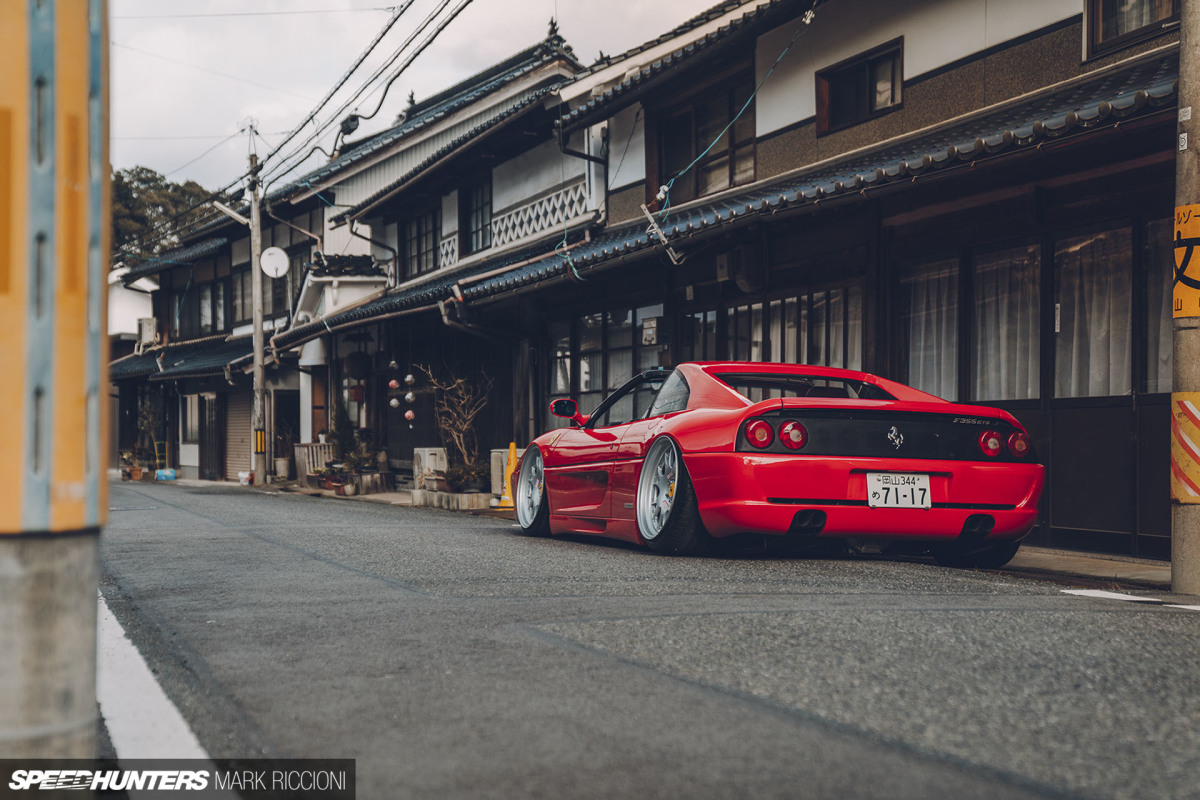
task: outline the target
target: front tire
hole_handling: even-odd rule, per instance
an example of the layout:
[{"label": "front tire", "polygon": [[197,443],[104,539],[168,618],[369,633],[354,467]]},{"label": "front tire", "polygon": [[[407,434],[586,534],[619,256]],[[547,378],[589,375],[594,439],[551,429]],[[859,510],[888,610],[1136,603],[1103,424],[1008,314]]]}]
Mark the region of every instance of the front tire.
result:
[{"label": "front tire", "polygon": [[707,542],[708,536],[700,520],[696,495],[677,445],[672,439],[664,437],[653,442],[647,452],[639,478],[635,502],[638,531],[648,548],[657,553],[671,555],[686,555],[699,553]]},{"label": "front tire", "polygon": [[531,445],[522,459],[514,494],[514,503],[517,520],[526,536],[549,536],[549,503],[544,477],[544,462],[539,448],[535,445]]}]

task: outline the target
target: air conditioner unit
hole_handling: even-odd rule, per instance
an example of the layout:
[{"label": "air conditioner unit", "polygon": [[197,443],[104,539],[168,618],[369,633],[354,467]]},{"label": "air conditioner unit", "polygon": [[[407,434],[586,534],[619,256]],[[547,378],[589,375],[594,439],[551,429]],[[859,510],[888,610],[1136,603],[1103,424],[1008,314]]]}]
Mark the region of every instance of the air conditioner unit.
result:
[{"label": "air conditioner unit", "polygon": [[152,345],[158,342],[157,317],[138,318],[138,344],[144,346]]}]

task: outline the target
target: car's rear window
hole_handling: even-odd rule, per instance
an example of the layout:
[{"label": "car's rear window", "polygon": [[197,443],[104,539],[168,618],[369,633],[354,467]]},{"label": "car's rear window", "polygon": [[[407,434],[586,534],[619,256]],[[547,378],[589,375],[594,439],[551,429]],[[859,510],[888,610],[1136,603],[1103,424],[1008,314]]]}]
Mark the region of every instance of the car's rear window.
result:
[{"label": "car's rear window", "polygon": [[759,373],[721,373],[714,376],[753,402],[781,398],[828,398],[882,400],[895,399],[892,395],[875,385],[865,381],[799,374]]}]

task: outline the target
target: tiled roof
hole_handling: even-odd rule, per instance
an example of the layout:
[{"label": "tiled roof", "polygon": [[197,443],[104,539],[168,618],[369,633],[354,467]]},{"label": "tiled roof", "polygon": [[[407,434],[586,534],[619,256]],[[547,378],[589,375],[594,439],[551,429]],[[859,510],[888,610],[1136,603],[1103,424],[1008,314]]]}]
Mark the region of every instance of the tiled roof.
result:
[{"label": "tiled roof", "polygon": [[602,58],[580,73],[578,77],[583,77],[592,74],[613,64],[623,61],[687,33],[745,4],[749,0],[723,0],[705,11],[689,19],[658,37],[619,54]]},{"label": "tiled roof", "polygon": [[[604,92],[572,110],[555,124],[563,130],[575,130],[610,116],[622,108],[634,102],[656,83],[655,78],[670,76],[685,62],[717,48],[733,45],[749,37],[755,36],[814,6],[811,0],[770,0],[704,36],[688,43],[649,64]],[[627,54],[632,55],[662,43],[693,29],[738,7],[742,2],[730,2],[721,4],[677,29]]]},{"label": "tiled roof", "polygon": [[544,97],[555,90],[559,84],[553,84],[537,91],[462,134],[433,153],[400,178],[381,189],[363,201],[333,217],[331,221],[336,225],[342,224],[349,219],[357,217],[394,193],[406,184],[451,154],[468,144],[483,133],[496,127],[501,123],[537,106]]},{"label": "tiled roof", "polygon": [[[706,201],[694,202],[670,211],[661,228],[672,245],[694,234],[750,218],[872,188],[909,183],[912,176],[969,164],[981,158],[1033,148],[1038,144],[1172,106],[1177,99],[1178,53],[1159,54],[1019,98],[895,140]],[[645,219],[607,229],[587,242],[573,242],[569,260],[555,252],[516,253],[465,272],[455,272],[410,289],[393,291],[366,304],[275,336],[271,345],[283,350],[323,334],[330,327],[344,326],[435,304],[452,296],[451,286],[475,275],[496,271],[511,263],[513,269],[461,286],[465,301],[477,300],[573,273],[580,277],[599,265],[660,246],[659,240],[647,233]]]},{"label": "tiled roof", "polygon": [[140,278],[156,274],[164,270],[180,266],[189,266],[197,260],[217,253],[230,242],[226,237],[214,237],[175,249],[156,257],[148,257],[140,264],[130,268],[121,280],[127,286]]},{"label": "tiled roof", "polygon": [[386,130],[355,143],[332,161],[271,193],[267,199],[276,200],[319,183],[340,171],[382,151],[396,142],[464,108],[552,61],[564,59],[578,66],[569,48],[560,37],[555,36],[541,42],[427,100],[408,109],[403,120]]},{"label": "tiled roof", "polygon": [[[453,296],[452,286],[477,275],[505,268],[539,256],[545,251],[545,244],[508,253],[504,257],[480,262],[467,269],[453,271],[413,287],[399,287],[360,306],[334,313],[276,335],[271,340],[271,346],[278,350],[289,349],[326,333],[331,329],[368,321],[400,312],[432,306]],[[582,238],[582,232],[572,231],[568,239],[570,243]]]},{"label": "tiled roof", "polygon": [[[1174,105],[1178,96],[1178,52],[1161,54],[1055,88],[1051,88],[950,123],[773,180],[706,202],[702,201],[671,210],[661,227],[669,241],[755,216],[909,180],[913,176],[965,165],[983,157],[1032,148],[1041,143]],[[478,299],[566,274],[572,268],[582,273],[602,263],[660,245],[658,239],[647,234],[645,219],[606,231],[571,252],[571,264],[554,253],[464,289],[465,300]]]},{"label": "tiled roof", "polygon": [[147,377],[151,380],[159,380],[222,375],[228,364],[252,353],[252,336],[244,336],[236,338],[212,337],[174,344],[161,345],[149,349],[140,354],[131,355],[112,362],[109,369],[110,379],[114,381]]},{"label": "tiled roof", "polygon": [[[557,60],[564,60],[576,69],[583,69],[561,36],[554,35],[517,53],[510,57],[407,109],[403,118],[390,128],[343,147],[340,155],[322,166],[271,191],[264,198],[265,206],[278,202],[292,195],[307,191],[339,172],[381,152],[398,141],[462,109],[547,64]],[[227,218],[217,215],[187,232],[190,237],[218,230],[230,222]],[[173,263],[169,262],[153,264],[146,262],[130,280],[160,271]],[[247,214],[247,204],[243,203],[239,208]],[[504,112],[505,117],[515,110],[510,108]]]}]

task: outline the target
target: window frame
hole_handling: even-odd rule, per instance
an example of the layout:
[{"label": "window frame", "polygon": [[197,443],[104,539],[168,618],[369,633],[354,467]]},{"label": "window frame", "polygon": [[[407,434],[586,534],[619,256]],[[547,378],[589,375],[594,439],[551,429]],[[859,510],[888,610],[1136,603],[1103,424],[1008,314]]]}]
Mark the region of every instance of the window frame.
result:
[{"label": "window frame", "polygon": [[[847,129],[894,112],[903,107],[904,36],[901,36],[816,72],[816,136],[823,136]],[[831,118],[833,98],[832,93],[834,79],[847,76],[861,69],[866,70],[865,92],[866,108],[866,114],[835,121]],[[889,57],[894,60],[892,80],[892,101],[887,107],[871,109],[872,85],[870,81],[871,66]]]},{"label": "window frame", "polygon": [[[693,94],[684,102],[662,109],[655,114],[653,152],[657,163],[647,173],[657,175],[655,187],[666,184],[677,172],[693,162],[713,141],[709,138],[701,139],[697,113],[717,91],[725,91],[726,114],[718,128],[722,129],[731,122],[749,99],[749,104],[740,120],[729,128],[726,144],[721,149],[713,148],[679,180],[688,182],[683,186],[677,181],[673,188],[672,203],[678,204],[716,194],[729,189],[754,183],[757,177],[757,145],[755,84],[753,70],[739,69],[722,80],[706,87],[705,91]],[[683,156],[672,159],[667,147],[667,137],[674,124],[685,117],[687,121],[690,150]],[[727,158],[727,183],[722,187],[706,192],[701,192],[700,177],[705,167],[713,164]],[[749,152],[752,167],[751,175],[743,180],[737,181],[737,155]],[[737,139],[739,128],[750,133]]]},{"label": "window frame", "polygon": [[[404,237],[404,261],[405,277],[411,278],[436,271],[440,267],[439,258],[442,224],[440,202],[408,215],[401,224]],[[430,244],[429,248],[422,247],[420,241],[428,237]],[[422,227],[422,222],[428,222],[427,228]],[[425,264],[427,256],[429,264]]]},{"label": "window frame", "polygon": [[490,170],[486,175],[462,187],[459,191],[459,243],[460,257],[472,255],[491,248],[492,244],[492,235],[491,224],[493,216],[493,182]]},{"label": "window frame", "polygon": [[1087,58],[1091,59],[1106,55],[1134,44],[1162,35],[1170,29],[1177,29],[1180,20],[1181,0],[1170,0],[1173,9],[1170,15],[1151,22],[1141,27],[1116,36],[1105,41],[1101,37],[1103,22],[1102,6],[1105,0],[1087,0],[1085,7],[1086,18],[1085,22]]}]

